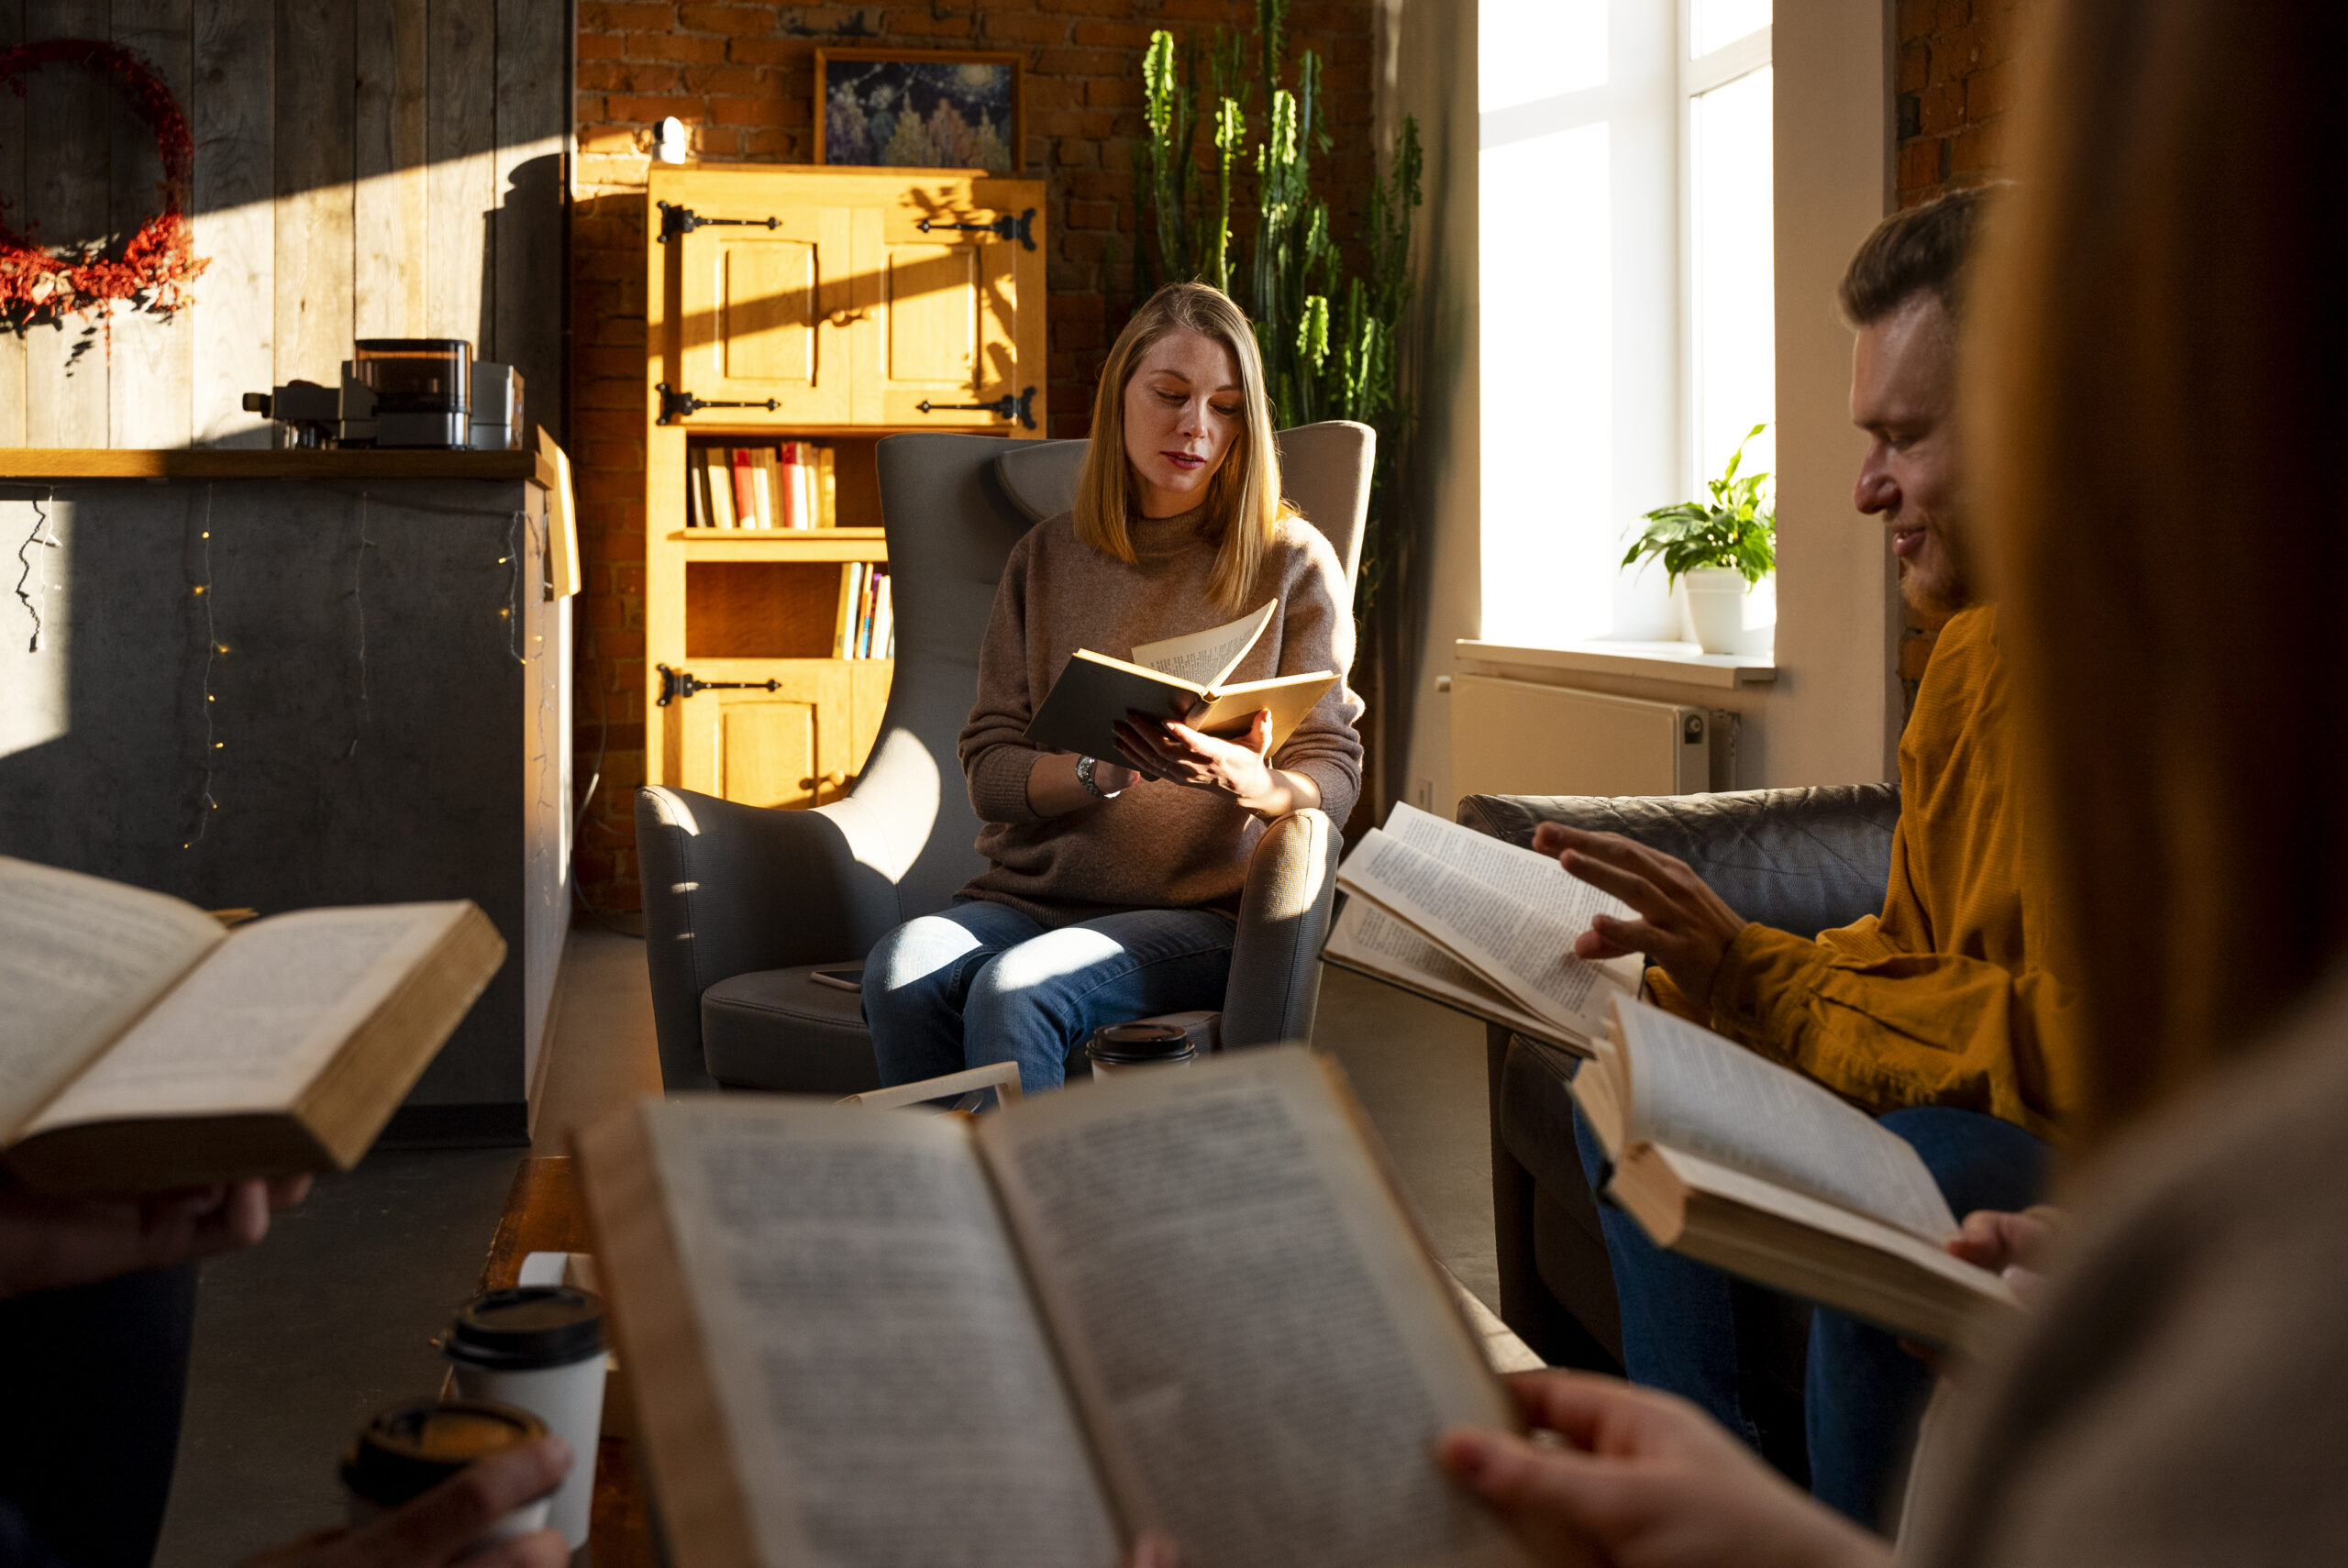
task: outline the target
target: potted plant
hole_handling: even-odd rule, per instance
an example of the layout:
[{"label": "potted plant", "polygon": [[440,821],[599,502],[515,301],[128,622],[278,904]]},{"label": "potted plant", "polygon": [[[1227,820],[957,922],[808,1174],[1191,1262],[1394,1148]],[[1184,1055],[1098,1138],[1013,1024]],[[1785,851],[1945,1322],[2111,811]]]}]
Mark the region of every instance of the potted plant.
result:
[{"label": "potted plant", "polygon": [[1743,635],[1744,598],[1775,567],[1774,503],[1764,491],[1771,476],[1765,471],[1739,476],[1745,445],[1767,425],[1755,425],[1733,454],[1722,477],[1707,481],[1710,502],[1687,502],[1645,513],[1646,526],[1623,559],[1623,568],[1660,557],[1671,584],[1687,578],[1689,618],[1700,648],[1707,654],[1735,653]]}]

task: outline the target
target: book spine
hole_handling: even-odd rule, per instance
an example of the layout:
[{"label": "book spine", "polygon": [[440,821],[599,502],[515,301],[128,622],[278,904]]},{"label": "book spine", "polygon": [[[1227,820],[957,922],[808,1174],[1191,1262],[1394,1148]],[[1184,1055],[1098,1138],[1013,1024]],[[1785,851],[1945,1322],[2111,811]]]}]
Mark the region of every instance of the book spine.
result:
[{"label": "book spine", "polygon": [[870,657],[873,616],[878,596],[879,576],[878,569],[868,566],[865,587],[859,616],[856,658],[866,659]]},{"label": "book spine", "polygon": [[732,478],[724,448],[704,448],[702,454],[707,497],[711,503],[711,514],[714,526],[729,530],[738,526],[734,504]]},{"label": "book spine", "polygon": [[885,568],[879,570],[875,627],[873,640],[873,657],[879,658],[893,658],[894,624],[892,577]]},{"label": "book spine", "polygon": [[755,528],[759,527],[750,452],[746,448],[732,448],[728,454],[737,526]]},{"label": "book spine", "polygon": [[816,527],[833,528],[837,526],[836,479],[836,449],[830,447],[815,447],[817,485]]},{"label": "book spine", "polygon": [[802,530],[810,526],[805,502],[804,471],[802,443],[794,441],[782,443],[779,452],[778,475],[779,526],[790,530]]},{"label": "book spine", "polygon": [[798,526],[810,529],[816,527],[818,520],[817,473],[812,444],[803,442],[796,444],[800,460],[796,469],[800,520]]},{"label": "book spine", "polygon": [[837,622],[835,657],[843,659],[852,657],[856,615],[859,605],[863,580],[864,563],[848,563],[842,572],[842,586]]},{"label": "book spine", "polygon": [[702,482],[703,473],[698,451],[689,448],[686,454],[685,485],[686,527],[707,527],[706,502]]}]

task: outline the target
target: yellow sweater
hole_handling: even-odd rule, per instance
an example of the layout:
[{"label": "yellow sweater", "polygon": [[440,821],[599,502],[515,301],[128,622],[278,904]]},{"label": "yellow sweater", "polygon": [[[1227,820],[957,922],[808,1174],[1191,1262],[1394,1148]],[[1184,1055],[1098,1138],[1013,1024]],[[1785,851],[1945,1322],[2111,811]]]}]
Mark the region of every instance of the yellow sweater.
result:
[{"label": "yellow sweater", "polygon": [[[1994,609],[1977,605],[1953,617],[1940,635],[1899,751],[1902,797],[1883,913],[1810,940],[1748,923],[1729,946],[1708,997],[1711,1026],[1877,1111],[1939,1104],[1986,1111],[2054,1142],[2081,1107],[2084,1039],[2077,990],[2048,971],[2049,922],[2043,856],[2035,852],[2017,785],[2005,679],[1996,643]],[[1700,1021],[1703,1015],[1657,971],[1649,974],[1659,1003]]]}]

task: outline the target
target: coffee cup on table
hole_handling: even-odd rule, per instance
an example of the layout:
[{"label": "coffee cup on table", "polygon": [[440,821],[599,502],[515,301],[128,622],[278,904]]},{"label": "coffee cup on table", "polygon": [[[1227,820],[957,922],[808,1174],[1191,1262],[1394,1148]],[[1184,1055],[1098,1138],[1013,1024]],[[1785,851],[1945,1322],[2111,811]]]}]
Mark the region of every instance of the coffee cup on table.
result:
[{"label": "coffee cup on table", "polygon": [[1088,1044],[1088,1055],[1095,1077],[1108,1077],[1123,1073],[1192,1065],[1197,1059],[1197,1047],[1185,1031],[1170,1025],[1151,1023],[1127,1023],[1105,1026],[1096,1031]]},{"label": "coffee cup on table", "polygon": [[[392,1407],[376,1415],[349,1445],[340,1470],[348,1495],[349,1522],[355,1529],[407,1504],[473,1463],[547,1436],[548,1425],[531,1412],[492,1401],[417,1399]],[[521,1506],[493,1524],[477,1543],[485,1545],[547,1528],[552,1493]]]},{"label": "coffee cup on table", "polygon": [[462,1397],[499,1401],[529,1411],[569,1444],[574,1456],[573,1466],[553,1496],[547,1521],[575,1552],[587,1540],[606,1370],[601,1299],[594,1293],[567,1285],[519,1286],[485,1293],[463,1307],[442,1343]]}]

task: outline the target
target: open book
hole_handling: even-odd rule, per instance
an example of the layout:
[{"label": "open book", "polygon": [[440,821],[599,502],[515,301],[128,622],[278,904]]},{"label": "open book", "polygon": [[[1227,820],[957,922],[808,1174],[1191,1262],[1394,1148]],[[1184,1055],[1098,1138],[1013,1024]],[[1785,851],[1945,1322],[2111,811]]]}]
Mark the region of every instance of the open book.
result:
[{"label": "open book", "polygon": [[1130,662],[1082,649],[1069,658],[1024,732],[1026,741],[1039,748],[1120,761],[1112,725],[1131,713],[1179,721],[1205,733],[1227,735],[1244,733],[1260,709],[1272,712],[1270,747],[1275,750],[1339,678],[1332,671],[1291,675],[1228,686],[1223,684],[1257,642],[1279,606],[1275,599],[1242,619],[1209,630],[1135,646]]},{"label": "open book", "polygon": [[1636,995],[1644,971],[1635,955],[1595,963],[1574,956],[1570,946],[1598,912],[1633,919],[1626,904],[1567,873],[1556,860],[1398,802],[1383,827],[1368,832],[1339,867],[1338,887],[1350,896],[1324,947],[1323,959],[1523,1033],[1584,1054],[1608,1026],[1611,999]]},{"label": "open book", "polygon": [[1570,1085],[1572,1094],[1613,1162],[1608,1193],[1657,1244],[1932,1343],[1953,1344],[1982,1316],[2018,1305],[2005,1281],[1944,1251],[1959,1226],[1920,1156],[1908,1143],[1822,1087],[1696,1024],[1646,1004],[1628,999],[1615,1003],[1616,1024]]},{"label": "open book", "polygon": [[230,930],[178,899],[84,875],[0,856],[0,1159],[28,1185],[51,1192],[158,1190],[248,1176],[348,1169],[360,1157],[503,961],[504,944],[481,910],[466,901],[325,909],[274,916]]},{"label": "open book", "polygon": [[1111,1568],[1144,1531],[1170,1534],[1186,1568],[1522,1563],[1490,1514],[1438,1474],[1431,1456],[1451,1424],[1512,1425],[1509,1407],[1332,1071],[1299,1048],[1259,1050],[1023,1101],[986,1120],[855,1109],[775,1097],[689,1097],[641,1102],[578,1138],[587,1210],[672,1557],[679,1568],[955,1562],[964,1568]]}]

